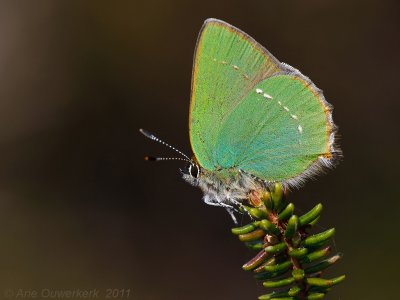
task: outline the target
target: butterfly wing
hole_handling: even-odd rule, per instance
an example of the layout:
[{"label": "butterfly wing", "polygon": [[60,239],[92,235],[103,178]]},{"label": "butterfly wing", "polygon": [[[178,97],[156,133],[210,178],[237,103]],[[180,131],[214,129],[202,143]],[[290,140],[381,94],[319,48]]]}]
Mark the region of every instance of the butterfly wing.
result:
[{"label": "butterfly wing", "polygon": [[192,82],[192,89],[189,122],[191,145],[196,158],[202,167],[212,170],[217,166],[217,159],[215,150],[221,128],[227,117],[251,90],[257,82],[280,71],[279,62],[260,45],[245,33],[222,21],[214,19],[207,19],[200,32],[196,48],[194,60]]},{"label": "butterfly wing", "polygon": [[331,116],[331,108],[324,98],[321,91],[306,77],[290,66],[282,64],[252,39],[238,30],[222,22],[213,20],[206,23],[200,35],[196,53],[192,89],[190,128],[192,147],[196,157],[202,167],[211,170],[235,168],[240,169],[266,181],[283,181],[288,183],[297,184],[305,178],[319,171],[321,164],[331,165],[337,152],[334,148],[334,126]]},{"label": "butterfly wing", "polygon": [[286,182],[293,185],[300,183],[306,178],[317,173],[323,165],[328,166],[333,164],[338,152],[334,147],[334,127],[331,116],[331,107],[325,100],[320,90],[307,78],[294,69],[288,67],[287,71],[259,82],[240,103],[225,121],[218,135],[218,143],[216,149],[217,164],[222,168],[237,168],[270,182]]}]

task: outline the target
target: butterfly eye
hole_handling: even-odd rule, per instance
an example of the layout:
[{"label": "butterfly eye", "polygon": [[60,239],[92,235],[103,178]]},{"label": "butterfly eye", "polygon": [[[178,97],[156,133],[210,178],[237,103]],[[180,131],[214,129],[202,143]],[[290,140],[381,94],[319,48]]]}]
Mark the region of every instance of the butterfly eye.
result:
[{"label": "butterfly eye", "polygon": [[199,170],[198,166],[194,164],[190,164],[189,167],[189,173],[192,177],[197,178],[198,178],[199,174]]}]

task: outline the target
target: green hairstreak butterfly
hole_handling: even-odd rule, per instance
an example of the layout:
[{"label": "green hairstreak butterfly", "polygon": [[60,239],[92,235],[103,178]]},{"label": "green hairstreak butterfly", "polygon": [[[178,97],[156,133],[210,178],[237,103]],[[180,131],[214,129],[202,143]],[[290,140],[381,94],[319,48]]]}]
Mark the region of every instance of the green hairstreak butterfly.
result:
[{"label": "green hairstreak butterfly", "polygon": [[189,124],[189,134],[194,157],[190,158],[178,150],[160,140],[152,134],[142,130],[140,131],[148,137],[178,151],[184,158],[152,158],[156,160],[181,159],[188,162],[187,168],[181,171],[185,180],[193,185],[201,188],[204,193],[204,200],[207,204],[226,207],[231,214],[252,192],[267,188],[273,183],[280,182],[287,186],[297,186],[317,174],[326,167],[332,167],[341,153],[335,144],[336,127],[332,119],[332,107],[325,99],[321,91],[310,80],[296,69],[279,61],[262,46],[244,32],[223,21],[215,19],[207,19],[200,32],[196,47],[193,66]]}]

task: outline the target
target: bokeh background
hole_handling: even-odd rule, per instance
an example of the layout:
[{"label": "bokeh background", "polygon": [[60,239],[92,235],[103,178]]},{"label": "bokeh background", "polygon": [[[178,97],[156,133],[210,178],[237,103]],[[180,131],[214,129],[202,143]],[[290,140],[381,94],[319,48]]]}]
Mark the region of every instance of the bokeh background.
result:
[{"label": "bokeh background", "polygon": [[292,193],[291,198],[303,212],[322,200],[325,206],[321,227],[337,227],[336,250],[344,253],[344,259],[327,273],[332,276],[347,273],[347,281],[333,290],[327,299],[394,299],[398,297],[399,198],[398,183],[400,141],[399,130],[400,2],[396,0],[222,1],[153,1],[0,1],[0,300],[7,289],[131,289],[130,299],[140,300],[213,299],[255,299],[265,290],[240,267],[252,254],[230,232],[233,223],[223,209],[206,206],[201,200],[201,192],[183,182],[178,173],[179,162],[153,164],[143,161],[144,154],[171,155],[167,149],[144,138],[137,131],[142,127],[152,131],[187,153],[191,153],[187,127],[193,50],[198,32],[204,20],[209,17],[220,18],[244,30],[269,49],[277,58],[298,68],[324,90],[326,96],[335,107],[334,118],[339,126],[345,158],[336,169]]}]

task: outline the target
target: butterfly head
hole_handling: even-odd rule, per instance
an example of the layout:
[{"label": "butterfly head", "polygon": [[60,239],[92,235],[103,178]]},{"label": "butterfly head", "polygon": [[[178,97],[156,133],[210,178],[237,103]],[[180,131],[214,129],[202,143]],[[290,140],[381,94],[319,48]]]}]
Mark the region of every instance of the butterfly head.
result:
[{"label": "butterfly head", "polygon": [[201,176],[201,167],[197,164],[194,162],[189,162],[185,168],[184,169],[180,169],[180,171],[184,180],[191,184],[191,185],[198,186]]}]

